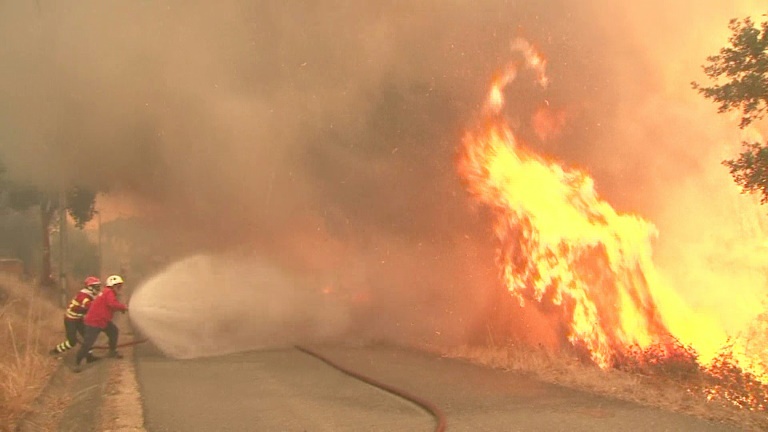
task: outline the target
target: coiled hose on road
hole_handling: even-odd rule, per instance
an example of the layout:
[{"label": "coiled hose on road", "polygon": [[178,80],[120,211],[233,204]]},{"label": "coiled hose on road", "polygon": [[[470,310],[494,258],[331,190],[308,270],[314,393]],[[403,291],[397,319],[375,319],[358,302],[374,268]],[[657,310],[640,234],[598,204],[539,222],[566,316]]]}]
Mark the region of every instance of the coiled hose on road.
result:
[{"label": "coiled hose on road", "polygon": [[435,432],[444,432],[447,426],[447,422],[443,412],[431,402],[397,388],[381,382],[341,366],[320,354],[301,346],[295,346],[296,349],[320,360],[345,374],[367,383],[413,403],[425,410],[435,419],[436,423]]}]

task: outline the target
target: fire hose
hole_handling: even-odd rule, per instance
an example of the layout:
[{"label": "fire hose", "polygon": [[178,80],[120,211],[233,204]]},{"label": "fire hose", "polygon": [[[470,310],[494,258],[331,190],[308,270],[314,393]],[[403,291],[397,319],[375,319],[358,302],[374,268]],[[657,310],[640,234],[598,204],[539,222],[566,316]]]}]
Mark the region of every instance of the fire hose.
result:
[{"label": "fire hose", "polygon": [[[447,422],[444,413],[436,406],[432,402],[411,394],[403,390],[379,381],[339,365],[326,357],[318,353],[301,346],[295,346],[296,349],[320,360],[335,369],[347,375],[390,393],[396,396],[409,401],[428,412],[436,420],[435,432],[444,432],[447,426]],[[148,341],[147,337],[118,344],[116,348],[120,348],[137,345]],[[100,345],[94,345],[92,349],[108,349],[108,346]]]},{"label": "fire hose", "polygon": [[[116,348],[122,348],[137,345],[148,341],[148,339],[144,338],[142,339],[138,339],[127,342],[121,343],[116,345]],[[108,349],[109,347],[105,345],[95,345],[91,348],[94,349]]]},{"label": "fire hose", "polygon": [[[123,348],[140,344],[148,341],[148,338],[140,338],[142,339],[137,339],[127,342],[117,344],[115,348]],[[95,345],[90,348],[102,350],[105,349],[109,349],[109,347],[105,345]],[[79,338],[77,338],[78,344],[82,345],[83,341]]]},{"label": "fire hose", "polygon": [[408,393],[402,390],[351,370],[341,366],[322,355],[301,346],[295,346],[296,349],[318,359],[345,374],[404,399],[408,400],[428,412],[436,420],[435,432],[444,432],[447,426],[447,422],[444,413],[431,402],[417,396]]}]

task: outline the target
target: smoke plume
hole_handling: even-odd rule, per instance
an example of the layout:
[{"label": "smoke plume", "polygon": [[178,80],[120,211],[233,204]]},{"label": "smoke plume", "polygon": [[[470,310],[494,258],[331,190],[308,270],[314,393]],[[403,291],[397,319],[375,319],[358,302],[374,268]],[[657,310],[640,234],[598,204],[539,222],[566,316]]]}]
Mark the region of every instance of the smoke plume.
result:
[{"label": "smoke plume", "polygon": [[[467,338],[491,304],[498,286],[487,217],[470,205],[455,172],[454,156],[463,131],[475,120],[491,77],[510,60],[510,40],[523,35],[547,56],[551,82],[546,90],[523,85],[509,89],[507,115],[535,150],[592,173],[602,196],[620,210],[637,213],[660,226],[659,259],[671,279],[704,308],[720,304],[730,290],[726,262],[743,266],[744,295],[751,299],[765,286],[753,263],[722,254],[721,244],[737,244],[762,232],[756,205],[740,195],[720,163],[740,141],[735,125],[690,88],[690,80],[701,79],[700,64],[726,42],[727,20],[758,12],[758,1],[718,2],[689,8],[655,0],[643,3],[485,0],[481,1],[358,2],[182,1],[103,2],[89,1],[3,2],[0,6],[0,154],[12,177],[54,190],[76,184],[109,191],[131,200],[172,243],[184,240],[187,254],[255,251],[251,272],[242,261],[213,258],[197,270],[200,281],[217,268],[254,300],[283,296],[283,289],[262,288],[249,276],[266,270],[301,276],[302,284],[356,298],[387,319],[371,318],[372,333]],[[297,290],[277,300],[297,305],[294,314],[304,314]],[[542,134],[537,124],[558,125],[556,134]],[[730,303],[735,314],[753,303]],[[534,331],[521,323],[523,335]]]}]

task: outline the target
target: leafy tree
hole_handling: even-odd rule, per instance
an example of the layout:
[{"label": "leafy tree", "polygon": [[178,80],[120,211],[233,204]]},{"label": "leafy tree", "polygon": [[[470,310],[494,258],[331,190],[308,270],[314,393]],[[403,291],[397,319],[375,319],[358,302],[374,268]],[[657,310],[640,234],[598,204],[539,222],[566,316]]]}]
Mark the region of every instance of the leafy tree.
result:
[{"label": "leafy tree", "polygon": [[6,207],[0,206],[0,256],[10,258],[14,258],[22,260],[25,265],[25,272],[29,272],[32,268],[36,269],[35,273],[39,270],[39,266],[41,254],[39,244],[39,223],[37,211],[19,212]]},{"label": "leafy tree", "polygon": [[[729,27],[732,33],[727,46],[721,49],[717,55],[709,56],[703,68],[706,75],[713,81],[712,85],[707,87],[694,82],[693,87],[706,97],[719,104],[718,112],[738,111],[741,115],[740,127],[743,128],[755,121],[763,118],[768,111],[768,20],[758,26],[749,17],[741,20],[731,19]],[[757,192],[761,194],[761,203],[768,203],[768,145],[756,142],[744,142],[742,152],[737,159],[722,161],[728,168],[736,183],[741,186],[744,192],[751,193]]]},{"label": "leafy tree", "polygon": [[44,190],[37,187],[25,184],[20,184],[9,180],[3,176],[3,169],[0,165],[0,191],[3,197],[3,204],[17,211],[24,211],[34,207],[38,207],[41,221],[40,230],[42,245],[42,254],[40,280],[42,285],[52,285],[56,283],[51,276],[51,240],[50,236],[52,224],[56,221],[56,215],[62,205],[73,219],[76,227],[81,228],[93,218],[95,210],[95,192],[79,187],[73,187],[66,191],[62,201],[60,193]]}]

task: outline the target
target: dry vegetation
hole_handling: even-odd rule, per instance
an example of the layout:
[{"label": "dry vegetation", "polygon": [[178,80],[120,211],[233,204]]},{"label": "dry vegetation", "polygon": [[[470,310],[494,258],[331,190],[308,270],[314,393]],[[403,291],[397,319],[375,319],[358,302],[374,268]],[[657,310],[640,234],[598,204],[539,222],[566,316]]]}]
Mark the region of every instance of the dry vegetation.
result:
[{"label": "dry vegetation", "polygon": [[22,415],[30,409],[32,403],[39,394],[59,364],[47,352],[63,337],[61,309],[40,293],[39,289],[0,273],[0,344],[3,348],[0,352],[0,430],[11,430]]},{"label": "dry vegetation", "polygon": [[728,355],[722,355],[708,368],[698,366],[694,352],[686,347],[678,346],[653,347],[631,352],[617,360],[613,369],[603,370],[582,360],[577,353],[555,353],[510,345],[468,346],[440,350],[443,356],[463,359],[486,366],[529,373],[545,381],[608,396],[693,415],[715,421],[730,423],[746,430],[768,430],[768,415],[765,410],[768,393],[768,387],[735,365]]}]

